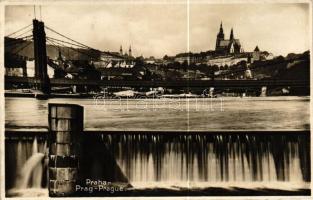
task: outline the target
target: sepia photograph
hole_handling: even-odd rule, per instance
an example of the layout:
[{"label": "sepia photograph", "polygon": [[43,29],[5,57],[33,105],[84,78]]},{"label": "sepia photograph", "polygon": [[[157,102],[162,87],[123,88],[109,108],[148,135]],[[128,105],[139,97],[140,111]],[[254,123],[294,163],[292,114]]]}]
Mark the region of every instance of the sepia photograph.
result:
[{"label": "sepia photograph", "polygon": [[191,0],[151,1],[102,1],[46,1],[15,3],[4,1],[0,4],[3,8],[2,35],[3,44],[2,67],[4,117],[3,146],[2,180],[4,197],[8,199],[24,197],[39,198],[85,197],[135,198],[166,197],[192,198],[233,197],[252,198],[263,197],[311,197],[310,67],[312,40],[312,1],[234,1],[228,2],[211,0],[195,1]]}]

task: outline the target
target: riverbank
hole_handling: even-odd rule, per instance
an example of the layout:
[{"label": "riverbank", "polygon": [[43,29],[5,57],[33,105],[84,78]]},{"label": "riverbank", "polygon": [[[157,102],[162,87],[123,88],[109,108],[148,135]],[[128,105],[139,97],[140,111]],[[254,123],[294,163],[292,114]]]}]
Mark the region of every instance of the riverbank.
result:
[{"label": "riverbank", "polygon": [[93,98],[94,94],[74,94],[58,93],[54,93],[47,95],[46,95],[39,93],[32,93],[14,92],[5,92],[5,97],[19,97],[36,98],[42,98],[40,97],[49,98],[84,98]]},{"label": "riverbank", "polygon": [[213,97],[211,97],[200,95],[177,94],[171,94],[152,96],[142,96],[126,97],[122,97],[106,96],[102,94],[98,94],[78,93],[74,94],[62,93],[52,93],[48,95],[47,95],[40,93],[33,93],[13,92],[5,92],[4,95],[6,97],[28,98],[35,98],[42,99],[57,98],[88,99],[159,99],[161,98],[166,99],[164,98],[171,99],[185,99],[206,98],[256,98],[261,99],[273,97],[306,97],[308,96],[306,95],[301,96],[297,95],[284,95],[278,96],[274,95],[270,96],[241,96],[237,95],[237,96],[233,95],[233,96],[224,95],[220,94]]}]

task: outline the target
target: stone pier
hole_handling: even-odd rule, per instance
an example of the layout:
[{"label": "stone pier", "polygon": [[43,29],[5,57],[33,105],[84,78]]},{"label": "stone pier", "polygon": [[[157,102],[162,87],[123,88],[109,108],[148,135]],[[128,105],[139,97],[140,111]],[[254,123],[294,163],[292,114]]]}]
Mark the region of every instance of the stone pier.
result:
[{"label": "stone pier", "polygon": [[83,107],[71,104],[49,104],[49,114],[48,118],[49,122],[49,188],[49,196],[52,197],[73,196],[75,192],[75,187],[79,179],[78,174],[79,167],[80,149],[81,140],[83,132],[83,120],[84,116]]}]

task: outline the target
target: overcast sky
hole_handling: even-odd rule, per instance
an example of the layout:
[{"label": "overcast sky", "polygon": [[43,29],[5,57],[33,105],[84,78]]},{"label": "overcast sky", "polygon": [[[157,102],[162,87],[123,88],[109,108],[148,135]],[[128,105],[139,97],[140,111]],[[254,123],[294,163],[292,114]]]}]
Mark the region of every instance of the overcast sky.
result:
[{"label": "overcast sky", "polygon": [[300,53],[309,49],[310,47],[309,8],[309,4],[261,4],[225,4],[221,5],[207,4],[196,4],[190,6],[190,51],[202,51],[215,48],[216,37],[222,20],[223,24],[225,39],[229,38],[231,28],[233,27],[235,38],[240,39],[242,46],[245,51],[253,51],[257,44],[262,51],[266,50],[271,52],[275,55],[285,55],[290,52]]},{"label": "overcast sky", "polygon": [[[131,44],[134,56],[149,56],[162,57],[166,54],[174,55],[188,50],[188,44],[187,8],[186,4],[120,4],[72,5],[46,5],[41,7],[42,19],[46,25],[71,38],[94,48],[109,51],[118,51],[121,44],[126,51]],[[305,4],[225,4],[221,5],[211,4],[198,4],[192,3],[190,7],[189,40],[190,50],[194,52],[205,51],[214,49],[220,22],[223,21],[225,37],[229,38],[230,28],[234,27],[234,37],[239,38],[245,51],[252,51],[257,44],[261,50],[267,50],[277,55],[285,55],[290,52],[302,52],[309,49],[309,6]],[[31,23],[34,16],[33,6],[7,6],[5,16],[5,35]],[[39,7],[37,6],[37,18],[40,18]],[[53,34],[46,30],[48,36],[57,37]]]}]

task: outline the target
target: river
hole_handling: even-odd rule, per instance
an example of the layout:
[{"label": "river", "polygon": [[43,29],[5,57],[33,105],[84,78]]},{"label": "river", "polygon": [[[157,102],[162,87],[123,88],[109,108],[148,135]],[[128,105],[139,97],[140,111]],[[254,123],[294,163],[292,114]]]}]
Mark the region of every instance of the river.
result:
[{"label": "river", "polygon": [[5,97],[5,127],[9,129],[46,129],[48,125],[48,103],[67,103],[78,104],[84,106],[85,112],[85,122],[84,126],[86,130],[117,130],[121,131],[146,130],[152,131],[155,130],[171,131],[182,130],[202,131],[219,130],[310,130],[310,119],[309,115],[310,101],[309,97],[247,97],[243,98],[235,97],[227,97],[211,99],[207,98],[187,99],[90,99],[66,99],[62,98],[58,99],[40,100],[29,98],[13,98]]}]

